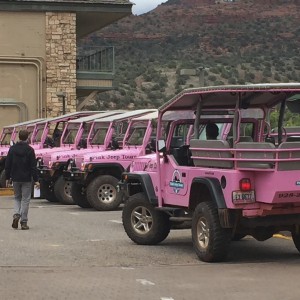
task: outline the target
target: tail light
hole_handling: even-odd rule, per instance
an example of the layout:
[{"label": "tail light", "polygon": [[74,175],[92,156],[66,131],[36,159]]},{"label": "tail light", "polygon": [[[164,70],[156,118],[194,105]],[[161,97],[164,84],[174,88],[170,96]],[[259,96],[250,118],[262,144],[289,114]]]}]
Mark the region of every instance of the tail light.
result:
[{"label": "tail light", "polygon": [[241,179],[239,183],[240,187],[240,190],[243,191],[250,191],[252,187],[251,186],[251,182],[249,178],[244,178],[242,179]]}]

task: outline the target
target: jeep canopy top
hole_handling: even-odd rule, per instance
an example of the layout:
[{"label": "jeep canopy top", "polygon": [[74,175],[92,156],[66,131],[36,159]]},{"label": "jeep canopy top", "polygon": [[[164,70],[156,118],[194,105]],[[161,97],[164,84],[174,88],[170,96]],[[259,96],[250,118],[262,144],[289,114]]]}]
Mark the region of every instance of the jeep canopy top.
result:
[{"label": "jeep canopy top", "polygon": [[102,118],[104,118],[115,115],[124,113],[127,111],[118,110],[114,110],[116,111],[100,111],[93,115],[85,116],[77,119],[71,120],[67,123],[72,124],[74,124],[94,121],[94,120]]},{"label": "jeep canopy top", "polygon": [[[138,116],[156,111],[155,109],[138,109],[140,110],[129,111],[124,113],[117,116],[110,116],[105,118],[99,119],[99,122],[103,123],[106,122],[118,121],[121,120],[130,119],[136,116]],[[98,121],[96,120],[95,120],[96,122]]]},{"label": "jeep canopy top", "polygon": [[38,122],[40,122],[44,120],[44,118],[38,118],[40,119],[35,119],[22,122],[10,125],[4,126],[3,129],[9,128],[20,127],[25,126],[30,124],[34,124]]},{"label": "jeep canopy top", "polygon": [[297,93],[300,99],[300,84],[298,83],[284,83],[282,84],[262,84],[240,85],[236,85],[218,86],[187,89],[184,90],[160,107],[158,111],[163,112],[167,110],[196,110],[199,102],[201,102],[201,109],[215,109],[219,108],[228,109],[234,109],[239,101],[239,108],[250,108],[263,107],[270,108],[288,98],[293,97],[293,102],[295,102],[294,98]]}]

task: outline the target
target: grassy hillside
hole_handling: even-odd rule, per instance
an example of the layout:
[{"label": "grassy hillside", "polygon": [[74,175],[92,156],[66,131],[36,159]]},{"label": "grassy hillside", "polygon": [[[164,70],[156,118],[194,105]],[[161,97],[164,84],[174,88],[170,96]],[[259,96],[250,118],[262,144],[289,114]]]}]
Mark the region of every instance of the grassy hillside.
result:
[{"label": "grassy hillside", "polygon": [[[205,85],[236,84],[267,82],[300,82],[300,61],[298,52],[300,48],[300,5],[297,0],[292,1],[276,0],[278,1],[242,0],[231,3],[215,4],[215,1],[203,0],[170,0],[147,14],[139,16],[131,16],[87,38],[84,43],[91,45],[114,45],[116,49],[116,78],[118,86],[117,90],[112,92],[99,94],[97,100],[91,104],[91,108],[125,108],[158,107],[165,101],[184,88]],[[188,69],[195,70],[196,74],[191,76],[182,74],[182,69]]]}]

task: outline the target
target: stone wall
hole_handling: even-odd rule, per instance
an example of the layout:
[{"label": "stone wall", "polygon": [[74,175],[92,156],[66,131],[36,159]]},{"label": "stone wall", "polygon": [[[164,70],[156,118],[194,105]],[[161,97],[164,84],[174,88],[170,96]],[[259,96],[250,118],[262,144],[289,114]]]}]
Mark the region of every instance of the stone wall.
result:
[{"label": "stone wall", "polygon": [[66,94],[65,100],[65,109],[66,113],[76,111],[76,13],[58,13],[48,12],[46,15],[46,95],[47,117],[61,115],[63,111],[63,101],[62,97],[58,97],[56,93],[63,92]]}]

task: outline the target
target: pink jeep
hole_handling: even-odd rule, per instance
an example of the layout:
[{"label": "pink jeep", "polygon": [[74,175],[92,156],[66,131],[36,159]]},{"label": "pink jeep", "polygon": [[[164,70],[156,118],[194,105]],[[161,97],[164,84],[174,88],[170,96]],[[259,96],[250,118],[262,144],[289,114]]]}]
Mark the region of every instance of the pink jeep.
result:
[{"label": "pink jeep", "polygon": [[70,182],[65,181],[62,174],[67,164],[69,159],[74,158],[77,153],[84,149],[84,151],[95,151],[95,149],[91,143],[87,139],[89,133],[94,124],[98,122],[101,118],[118,115],[123,113],[126,111],[105,111],[107,112],[102,112],[69,121],[65,127],[61,140],[60,147],[56,147],[51,149],[41,157],[38,166],[40,181],[44,189],[44,197],[51,202],[59,201],[65,204],[74,204],[74,203],[70,194]]},{"label": "pink jeep", "polygon": [[[299,112],[300,84],[259,84],[257,85],[209,87],[185,90],[159,108],[157,143],[157,154],[134,158],[130,172],[124,172],[119,187],[127,195],[122,214],[123,226],[129,238],[138,244],[157,244],[167,237],[174,222],[191,222],[194,249],[201,260],[208,262],[223,261],[229,251],[230,241],[249,235],[262,242],[280,231],[290,231],[296,248],[300,250],[300,142],[287,141],[287,132],[283,123],[286,106],[293,112]],[[203,125],[203,117],[208,115],[211,119],[206,126],[221,114],[223,119],[218,122],[231,122],[231,128],[226,137],[210,140],[201,137],[200,130]],[[271,110],[277,106],[279,110],[277,125],[278,145],[272,143],[269,120]],[[178,119],[173,122],[169,128],[166,139],[162,136],[161,129],[165,116],[178,111]],[[195,116],[192,135],[186,135],[185,120],[180,120],[180,115],[183,111]],[[179,133],[183,138],[185,144],[172,147],[172,140]]]},{"label": "pink jeep", "polygon": [[41,118],[38,118],[40,119],[36,119],[18,123],[16,124],[9,125],[4,127],[3,128],[1,132],[0,139],[0,147],[1,151],[2,149],[10,146],[12,142],[14,142],[16,141],[18,137],[18,133],[20,129],[26,129],[29,125],[34,124],[43,120],[45,119]]},{"label": "pink jeep", "polygon": [[[77,119],[81,117],[92,115],[97,113],[97,111],[81,111],[70,113],[52,118],[45,119],[33,125],[28,126],[27,129],[29,131],[30,145],[35,149],[35,153],[37,161],[37,166],[41,165],[43,155],[45,155],[49,152],[53,151],[52,148],[60,146],[61,137],[65,127],[67,123],[71,120]],[[47,186],[42,183],[41,186],[41,192],[42,196],[48,193]]]},{"label": "pink jeep", "polygon": [[33,125],[28,126],[27,129],[30,133],[30,142],[31,146],[35,149],[40,149],[58,147],[60,146],[60,141],[64,128],[68,121],[76,119],[82,117],[91,115],[97,113],[97,111],[81,111],[77,112],[70,113],[52,118],[45,119]]},{"label": "pink jeep", "polygon": [[6,183],[5,182],[5,173],[4,169],[6,157],[9,150],[11,144],[15,143],[18,138],[18,134],[19,130],[24,129],[25,129],[31,124],[36,124],[34,123],[44,120],[41,118],[37,119],[23,122],[3,127],[0,137],[0,187],[4,188]]},{"label": "pink jeep", "polygon": [[[121,149],[117,150],[104,150],[86,154],[83,151],[82,155],[77,155],[75,159],[76,163],[76,168],[71,160],[67,170],[63,173],[66,180],[73,180],[72,189],[72,196],[75,203],[82,207],[93,207],[98,210],[111,210],[117,208],[123,200],[122,196],[117,193],[116,186],[121,177],[122,172],[131,164],[133,158],[139,155],[144,155],[147,151],[151,151],[150,140],[153,133],[153,127],[157,127],[153,121],[157,119],[157,110],[150,109],[146,110],[139,110],[126,113],[113,121],[112,127],[119,127],[120,121],[123,121],[125,116],[127,120],[131,120],[126,132],[125,136],[122,141]],[[109,138],[105,137],[105,141],[111,141],[111,133]],[[104,118],[101,122],[103,124]]]}]

